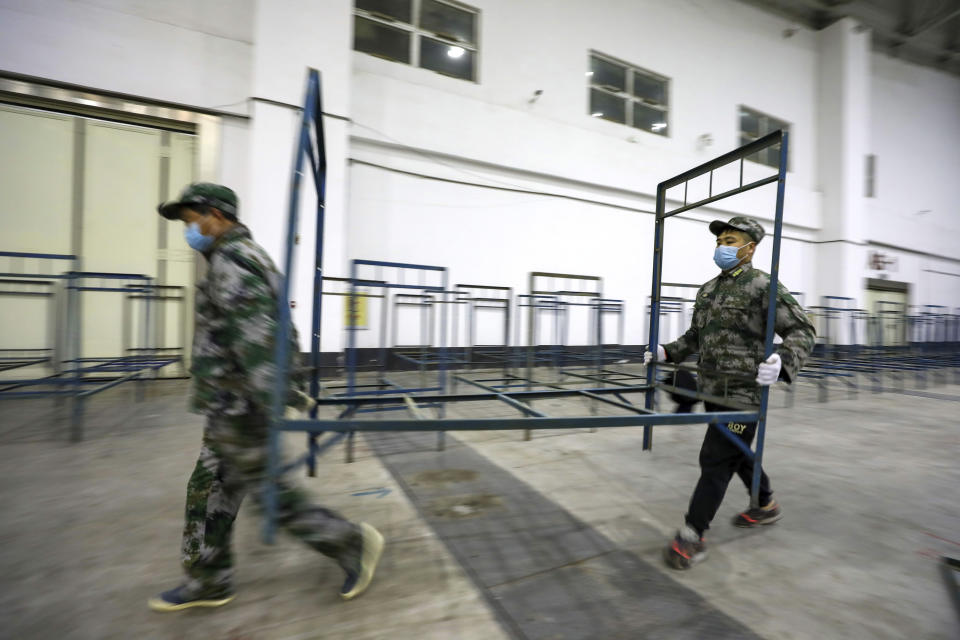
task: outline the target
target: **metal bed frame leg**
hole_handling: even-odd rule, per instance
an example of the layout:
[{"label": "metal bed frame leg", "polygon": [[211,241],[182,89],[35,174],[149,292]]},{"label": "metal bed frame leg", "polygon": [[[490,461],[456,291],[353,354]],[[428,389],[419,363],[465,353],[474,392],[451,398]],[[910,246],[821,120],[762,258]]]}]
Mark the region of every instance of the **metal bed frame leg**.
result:
[{"label": "metal bed frame leg", "polygon": [[82,328],[82,308],[78,290],[79,282],[76,276],[70,276],[67,281],[68,290],[67,311],[68,327],[73,327],[68,340],[68,347],[67,351],[72,362],[73,370],[72,394],[73,400],[71,418],[71,442],[79,442],[83,440],[84,399],[82,395],[80,361],[82,354]]},{"label": "metal bed frame leg", "polygon": [[[289,306],[290,284],[298,224],[300,181],[303,174],[305,154],[310,159],[312,175],[317,190],[318,210],[323,208],[325,200],[325,162],[319,72],[310,68],[291,180],[282,284],[277,301],[277,327],[274,359],[276,370],[273,404],[268,423],[268,437],[267,466],[263,489],[264,522],[263,535],[265,542],[273,543],[277,525],[277,483],[282,472],[282,443],[280,430],[284,421],[284,409],[289,375],[290,337],[292,320]],[[317,157],[315,157],[311,140],[311,124],[316,134]]]},{"label": "metal bed frame leg", "polygon": [[[442,452],[446,450],[446,432],[441,430],[437,432],[437,442],[436,446],[438,452]],[[446,416],[446,405],[442,402],[438,408],[437,406],[437,415],[439,419],[444,419]]]},{"label": "metal bed frame leg", "polygon": [[[52,362],[54,373],[58,376],[64,372],[65,361],[70,358],[69,349],[70,322],[67,318],[68,300],[70,292],[67,281],[58,282],[55,306],[56,317],[55,322],[57,326]],[[66,400],[62,393],[58,393],[55,397],[55,407],[60,410],[64,405]]]},{"label": "metal bed frame leg", "polygon": [[[661,183],[657,190],[655,231],[654,238],[654,258],[652,270],[652,280],[650,310],[648,349],[656,356],[659,336],[659,325],[664,236],[666,203],[665,198],[666,189]],[[656,381],[656,359],[647,366],[647,383],[651,388],[645,395],[645,408],[653,411],[656,391],[653,386]],[[643,429],[643,440],[642,449],[646,451],[652,450],[652,426],[646,424]]]},{"label": "metal bed frame leg", "polygon": [[[779,174],[777,184],[777,192],[774,242],[772,251],[765,346],[765,359],[774,352],[774,339],[777,291],[779,280],[779,264],[781,240],[783,207],[784,203],[788,144],[788,133],[784,132],[782,136],[779,165]],[[763,387],[761,391],[761,400],[757,430],[757,442],[755,450],[753,475],[751,487],[751,507],[759,509],[759,488],[762,470],[762,461],[764,449],[766,422],[770,387]]]},{"label": "metal bed frame leg", "polygon": [[[149,348],[152,346],[150,326],[152,317],[151,310],[151,302],[154,291],[150,285],[154,282],[151,279],[147,281],[147,291],[143,296],[144,309],[143,344],[148,354],[155,353]],[[134,382],[135,390],[135,402],[140,403],[144,401],[146,393],[145,387],[146,383],[145,375],[137,375]]]},{"label": "metal bed frame leg", "polygon": [[[534,298],[532,294],[528,301],[528,324],[527,331],[528,337],[526,367],[527,390],[532,390],[532,385],[535,355],[535,323],[537,315]],[[532,273],[528,275],[528,292],[534,291],[534,277]],[[530,441],[532,438],[532,430],[526,429],[523,436],[523,441]],[[518,332],[519,330],[519,321],[518,323]]]}]

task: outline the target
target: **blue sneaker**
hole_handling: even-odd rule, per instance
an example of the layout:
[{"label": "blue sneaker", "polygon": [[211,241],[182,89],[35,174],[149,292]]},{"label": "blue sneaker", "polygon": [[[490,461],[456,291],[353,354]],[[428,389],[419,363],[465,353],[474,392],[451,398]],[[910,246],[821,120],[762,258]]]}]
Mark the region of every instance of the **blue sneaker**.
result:
[{"label": "blue sneaker", "polygon": [[362,522],[360,526],[362,539],[361,546],[361,558],[359,571],[348,571],[346,579],[340,591],[340,596],[345,600],[350,600],[362,594],[368,587],[373,577],[378,562],[382,553],[384,544],[384,538],[375,528],[368,524]]},{"label": "blue sneaker", "polygon": [[230,594],[215,598],[199,598],[191,597],[186,594],[184,585],[162,593],[158,596],[148,599],[148,605],[151,610],[164,612],[177,611],[195,607],[217,607],[225,605],[235,598],[235,594]]}]

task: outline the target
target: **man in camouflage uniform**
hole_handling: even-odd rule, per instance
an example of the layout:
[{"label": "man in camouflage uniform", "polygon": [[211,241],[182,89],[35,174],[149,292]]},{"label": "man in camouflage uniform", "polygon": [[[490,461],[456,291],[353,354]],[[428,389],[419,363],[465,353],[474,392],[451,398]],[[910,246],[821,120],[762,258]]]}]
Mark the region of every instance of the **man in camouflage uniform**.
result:
[{"label": "man in camouflage uniform", "polygon": [[[199,458],[188,484],[181,560],[188,579],[180,586],[149,600],[149,607],[160,612],[223,605],[233,599],[231,537],[235,517],[246,492],[250,492],[259,506],[267,459],[268,414],[271,409],[275,375],[274,342],[281,277],[263,248],[254,242],[248,229],[237,221],[237,197],[228,187],[197,182],[186,187],[177,201],[159,205],[158,210],[167,219],[184,221],[187,243],[206,257],[209,266],[205,279],[197,284],[195,332],[192,355],[193,390],[190,410],[207,416]],[[312,504],[305,492],[281,480],[278,489],[278,515],[281,526],[312,548],[336,560],[347,575],[340,593],[345,600],[361,594],[368,586],[382,550],[383,538],[371,525],[351,523],[333,511]],[[306,403],[303,374],[292,372],[287,404],[302,409]],[[295,330],[291,327],[291,371],[300,352]]]},{"label": "man in camouflage uniform", "polygon": [[[759,405],[761,387],[771,385],[779,379],[792,383],[815,344],[815,330],[801,307],[782,284],[778,283],[775,330],[783,341],[767,360],[764,354],[770,275],[752,266],[751,262],[756,246],[764,236],[764,229],[756,220],[738,215],[728,221],[714,220],[708,228],[717,238],[715,261],[722,271],[720,275],[703,285],[697,292],[691,326],[677,341],[658,347],[657,359],[679,363],[692,353],[699,353],[700,392],[748,405]],[[736,472],[750,492],[754,463],[734,444],[709,424],[699,456],[701,475],[690,501],[684,524],[665,551],[665,560],[672,568],[685,569],[706,557],[706,547],[703,536],[721,503],[732,475]],[[772,497],[769,478],[761,471],[758,508],[751,508],[737,515],[732,523],[737,526],[749,527],[776,522],[782,515],[780,507]],[[756,431],[756,423],[726,423],[725,427],[750,447]],[[721,403],[705,402],[707,412],[730,410]],[[645,361],[653,360],[652,353],[646,352]]]}]

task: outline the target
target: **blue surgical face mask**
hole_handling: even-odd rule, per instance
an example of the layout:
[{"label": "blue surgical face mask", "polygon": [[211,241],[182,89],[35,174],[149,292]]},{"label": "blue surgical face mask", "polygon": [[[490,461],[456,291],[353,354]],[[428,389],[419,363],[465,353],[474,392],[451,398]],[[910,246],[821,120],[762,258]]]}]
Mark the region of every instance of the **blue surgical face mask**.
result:
[{"label": "blue surgical face mask", "polygon": [[208,250],[215,240],[215,237],[204,235],[200,230],[199,224],[196,221],[187,225],[184,233],[186,241],[191,248],[201,252]]},{"label": "blue surgical face mask", "polygon": [[727,270],[732,268],[739,264],[740,260],[737,256],[738,250],[753,243],[749,242],[740,247],[730,246],[719,246],[715,248],[714,261],[717,266],[723,270]]}]

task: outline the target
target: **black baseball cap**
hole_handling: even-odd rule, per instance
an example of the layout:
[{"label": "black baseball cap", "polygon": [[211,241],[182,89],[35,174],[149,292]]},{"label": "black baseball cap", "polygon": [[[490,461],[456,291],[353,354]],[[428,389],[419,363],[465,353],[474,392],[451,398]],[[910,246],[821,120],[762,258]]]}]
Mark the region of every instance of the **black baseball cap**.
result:
[{"label": "black baseball cap", "polygon": [[181,209],[193,205],[204,205],[214,207],[218,209],[228,216],[237,217],[238,201],[235,192],[226,186],[203,182],[191,184],[184,188],[177,200],[159,204],[158,211],[162,216],[169,220],[179,220]]}]

